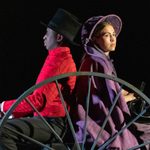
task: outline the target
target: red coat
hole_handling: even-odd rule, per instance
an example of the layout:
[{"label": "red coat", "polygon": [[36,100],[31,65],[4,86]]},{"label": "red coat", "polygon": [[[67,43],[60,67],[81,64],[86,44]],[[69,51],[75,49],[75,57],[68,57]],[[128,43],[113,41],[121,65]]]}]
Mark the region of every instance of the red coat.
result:
[{"label": "red coat", "polygon": [[[64,117],[65,115],[65,111],[61,102],[58,91],[56,87],[55,83],[49,83],[35,90],[32,94],[27,97],[31,102],[40,112],[42,116],[49,117]],[[59,47],[52,50],[48,51],[48,55],[42,68],[37,79],[36,84],[50,77],[52,77],[61,74],[71,72],[75,72],[76,70],[76,66],[73,59],[69,48],[67,47]],[[16,108],[13,112],[13,116],[16,117],[20,117],[25,116],[33,112],[33,110],[29,104],[24,100],[16,107]],[[76,77],[72,76],[73,77],[69,77],[69,80],[58,84],[61,89],[66,89],[63,91],[67,92],[66,95],[67,98],[64,100],[69,100],[69,95],[74,87],[76,81]],[[2,109],[5,113],[16,100],[8,100],[3,102],[3,107]],[[34,113],[35,117],[37,115],[35,111]]]}]

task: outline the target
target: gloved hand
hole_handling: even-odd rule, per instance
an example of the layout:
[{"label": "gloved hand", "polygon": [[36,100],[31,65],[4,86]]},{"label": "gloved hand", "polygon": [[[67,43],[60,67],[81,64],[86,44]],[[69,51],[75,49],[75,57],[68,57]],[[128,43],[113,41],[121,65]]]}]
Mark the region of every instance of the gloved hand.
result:
[{"label": "gloved hand", "polygon": [[[2,103],[0,103],[0,120],[5,114],[2,110],[1,112],[1,107]],[[13,119],[14,117],[15,116],[11,115],[7,118],[9,119]]]},{"label": "gloved hand", "polygon": [[1,102],[0,104],[0,118],[2,118],[4,114],[1,110]]}]

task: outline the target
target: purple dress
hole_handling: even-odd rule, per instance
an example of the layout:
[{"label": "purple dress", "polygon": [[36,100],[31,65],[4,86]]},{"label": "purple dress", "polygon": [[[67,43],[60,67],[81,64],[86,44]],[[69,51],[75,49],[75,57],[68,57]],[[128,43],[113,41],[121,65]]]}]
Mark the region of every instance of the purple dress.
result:
[{"label": "purple dress", "polygon": [[[110,108],[112,105],[116,95],[121,89],[120,85],[112,80],[104,79],[105,78],[92,77],[89,106],[89,111],[87,121],[86,145],[92,145],[102,127],[104,121],[109,112]],[[106,142],[126,125],[127,118],[130,118],[130,113],[127,104],[121,94],[112,112],[104,129],[102,129],[101,136],[97,141],[96,145],[100,150],[102,145]],[[93,47],[87,47],[87,53],[84,57],[81,64],[80,71],[90,71],[104,73],[110,75],[116,75],[114,67],[111,60],[108,58],[106,56],[101,50],[97,50]],[[79,143],[83,143],[84,133],[85,122],[86,110],[86,99],[88,91],[88,76],[79,76],[77,80],[77,102],[77,106],[78,115],[75,122],[77,126],[76,135]],[[104,149],[126,150],[132,147],[139,145],[140,138],[139,140],[136,136],[139,134],[135,127],[131,125],[130,129],[126,129],[119,135],[109,144]],[[135,133],[137,134],[135,137]]]}]

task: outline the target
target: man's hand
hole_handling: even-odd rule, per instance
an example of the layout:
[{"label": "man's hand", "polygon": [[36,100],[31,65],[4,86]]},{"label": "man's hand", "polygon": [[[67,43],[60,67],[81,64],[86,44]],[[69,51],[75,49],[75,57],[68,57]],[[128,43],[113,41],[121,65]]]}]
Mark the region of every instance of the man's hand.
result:
[{"label": "man's hand", "polygon": [[4,115],[4,114],[1,110],[1,102],[0,105],[0,117],[1,119]]}]

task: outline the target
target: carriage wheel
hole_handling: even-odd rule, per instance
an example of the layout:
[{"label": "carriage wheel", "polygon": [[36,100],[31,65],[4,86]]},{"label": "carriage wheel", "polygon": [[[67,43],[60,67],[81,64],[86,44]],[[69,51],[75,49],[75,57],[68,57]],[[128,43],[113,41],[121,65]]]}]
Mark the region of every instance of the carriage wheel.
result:
[{"label": "carriage wheel", "polygon": [[[69,73],[56,76],[43,81],[38,84],[33,86],[27,90],[17,98],[16,102],[14,103],[3,117],[0,122],[0,133],[3,129],[7,121],[11,115],[13,111],[23,99],[27,99],[26,100],[31,106],[39,115],[44,122],[44,123],[50,127],[54,134],[58,139],[60,143],[65,145],[66,149],[66,150],[70,149],[70,146],[68,146],[66,141],[64,142],[62,138],[54,131],[52,127],[49,126],[46,120],[42,117],[38,111],[33,105],[26,97],[38,88],[48,83],[55,82],[57,86],[58,91],[60,95],[62,103],[66,112],[67,117],[71,132],[74,140],[74,144],[77,150],[81,150],[83,148],[79,146],[79,145],[75,136],[75,132],[73,124],[71,118],[67,109],[65,105],[64,99],[60,89],[58,85],[59,80],[71,76],[83,76],[94,77],[103,78],[117,82],[121,85],[121,88],[127,88],[138,96],[138,98],[142,100],[142,107],[141,109],[137,109],[137,105],[135,101],[134,102],[129,104],[129,108],[130,108],[133,114],[133,117],[131,121],[115,135],[102,145],[102,149],[104,149],[119,135],[127,128],[132,124],[138,121],[146,119],[147,120],[149,119],[150,113],[149,115],[150,100],[144,93],[134,86],[127,82],[117,77],[107,75],[102,73],[92,72],[71,72],[73,73]],[[47,145],[33,139],[19,132],[13,131],[11,132],[15,132],[32,143],[32,142],[46,149],[55,149],[52,147]],[[102,127],[104,128],[113,109],[118,99],[120,93],[118,93],[115,98],[114,102],[110,110],[108,115],[105,120]],[[139,148],[148,144],[150,144],[150,141],[145,141],[141,144],[137,146],[130,149],[135,149]],[[95,148],[97,142],[97,138],[93,144],[91,150]],[[89,77],[89,85],[88,89],[90,90],[91,82]],[[88,97],[86,101],[89,101]],[[89,98],[89,92],[88,94],[87,92],[88,96]]]}]

